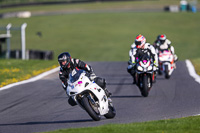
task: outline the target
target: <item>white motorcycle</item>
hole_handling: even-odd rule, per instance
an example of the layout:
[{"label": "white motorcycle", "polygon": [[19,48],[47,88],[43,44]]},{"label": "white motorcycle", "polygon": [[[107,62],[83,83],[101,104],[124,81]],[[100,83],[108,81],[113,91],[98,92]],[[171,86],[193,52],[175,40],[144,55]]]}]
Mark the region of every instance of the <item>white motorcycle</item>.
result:
[{"label": "white motorcycle", "polygon": [[171,75],[174,70],[174,66],[175,67],[173,55],[170,50],[161,50],[163,51],[159,51],[159,72],[158,70],[159,74],[165,73],[163,74],[165,74],[165,78],[168,79],[169,79]]},{"label": "white motorcycle", "polygon": [[104,90],[93,81],[91,81],[87,72],[83,70],[79,69],[74,69],[69,76],[67,91],[68,96],[69,96],[83,109],[88,113],[93,120],[98,121],[101,119],[101,115],[103,115],[108,119],[114,118],[116,114],[115,108],[111,102],[109,102],[108,98],[106,95]]},{"label": "white motorcycle", "polygon": [[151,58],[146,54],[140,59],[139,60],[136,65],[136,73],[135,75],[136,83],[139,88],[141,92],[142,96],[147,97],[155,79],[153,62]]}]

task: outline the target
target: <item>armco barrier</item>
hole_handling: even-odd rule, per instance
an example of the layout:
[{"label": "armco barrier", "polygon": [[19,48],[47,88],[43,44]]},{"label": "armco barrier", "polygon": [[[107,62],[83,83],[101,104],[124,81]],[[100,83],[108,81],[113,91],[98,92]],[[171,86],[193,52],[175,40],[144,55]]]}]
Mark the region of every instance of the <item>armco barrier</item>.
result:
[{"label": "armco barrier", "polygon": [[[48,60],[53,60],[53,52],[51,51],[34,50],[27,50],[26,53],[26,57],[27,55],[26,59],[33,59]],[[10,58],[20,59],[22,55],[21,54],[21,50],[11,50]]]}]

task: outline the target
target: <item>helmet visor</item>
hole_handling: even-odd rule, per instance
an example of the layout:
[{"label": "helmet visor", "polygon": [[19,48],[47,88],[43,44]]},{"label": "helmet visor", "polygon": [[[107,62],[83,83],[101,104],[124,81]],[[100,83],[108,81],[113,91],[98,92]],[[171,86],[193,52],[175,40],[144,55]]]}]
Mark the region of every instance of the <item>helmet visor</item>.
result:
[{"label": "helmet visor", "polygon": [[141,41],[135,41],[136,46],[141,45]]},{"label": "helmet visor", "polygon": [[68,64],[70,63],[70,59],[68,58],[60,60],[59,59],[59,63],[62,68],[67,68]]},{"label": "helmet visor", "polygon": [[160,40],[160,43],[163,44],[164,44],[165,40]]}]

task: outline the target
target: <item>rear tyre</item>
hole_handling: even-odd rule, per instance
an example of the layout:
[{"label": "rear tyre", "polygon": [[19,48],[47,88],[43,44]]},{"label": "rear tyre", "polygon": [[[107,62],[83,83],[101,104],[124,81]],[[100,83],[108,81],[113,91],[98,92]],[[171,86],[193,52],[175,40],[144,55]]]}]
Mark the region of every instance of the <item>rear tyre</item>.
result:
[{"label": "rear tyre", "polygon": [[95,111],[92,107],[93,107],[92,103],[90,102],[86,96],[85,95],[82,99],[82,103],[86,111],[90,116],[93,120],[98,121],[101,119],[100,113]]}]

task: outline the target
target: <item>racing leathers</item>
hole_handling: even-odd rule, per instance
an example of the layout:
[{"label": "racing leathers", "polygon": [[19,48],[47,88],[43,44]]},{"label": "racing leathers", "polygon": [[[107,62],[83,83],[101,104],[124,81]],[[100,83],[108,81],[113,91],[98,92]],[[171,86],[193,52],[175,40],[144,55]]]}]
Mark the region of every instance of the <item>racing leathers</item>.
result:
[{"label": "racing leathers", "polygon": [[177,54],[176,56],[174,48],[171,44],[171,41],[167,39],[166,39],[164,43],[162,43],[159,41],[157,42],[155,46],[156,52],[158,55],[159,53],[159,51],[166,50],[170,50],[172,52],[174,59],[174,61],[177,61],[178,59]]},{"label": "racing leathers", "polygon": [[60,67],[59,77],[62,82],[62,85],[65,91],[68,85],[69,74],[71,73],[73,69],[77,67],[77,68],[82,69],[90,73],[91,77],[90,75],[91,79],[95,80],[93,79],[96,77],[95,74],[94,74],[92,69],[91,66],[88,65],[82,61],[78,59],[71,59],[71,63],[73,64],[70,64],[70,68],[69,69],[65,68],[67,69],[62,69],[64,68]]},{"label": "racing leathers", "polygon": [[155,72],[156,72],[158,65],[158,57],[156,53],[155,49],[151,44],[147,43],[145,43],[144,48],[137,48],[137,47],[134,42],[131,46],[131,48],[129,52],[129,55],[130,59],[128,63],[128,67],[127,70],[131,75],[133,78],[133,83],[135,83],[135,72],[136,70],[135,65],[137,62],[139,57],[140,57],[145,53],[147,52],[149,56],[153,59],[154,66],[153,68]]},{"label": "racing leathers", "polygon": [[[106,89],[106,82],[104,78],[98,77],[97,77],[93,71],[93,70],[90,65],[89,65],[82,61],[78,59],[71,59],[70,66],[70,68],[62,69],[64,68],[60,67],[59,77],[62,82],[62,85],[65,91],[66,91],[68,84],[69,75],[72,71],[72,70],[76,68],[85,70],[86,71],[89,73],[89,78],[96,83],[103,89],[104,89],[105,92],[108,97],[110,97],[111,93]],[[68,99],[69,104],[73,106],[77,104],[71,99],[73,98],[69,97],[69,101]]]}]

